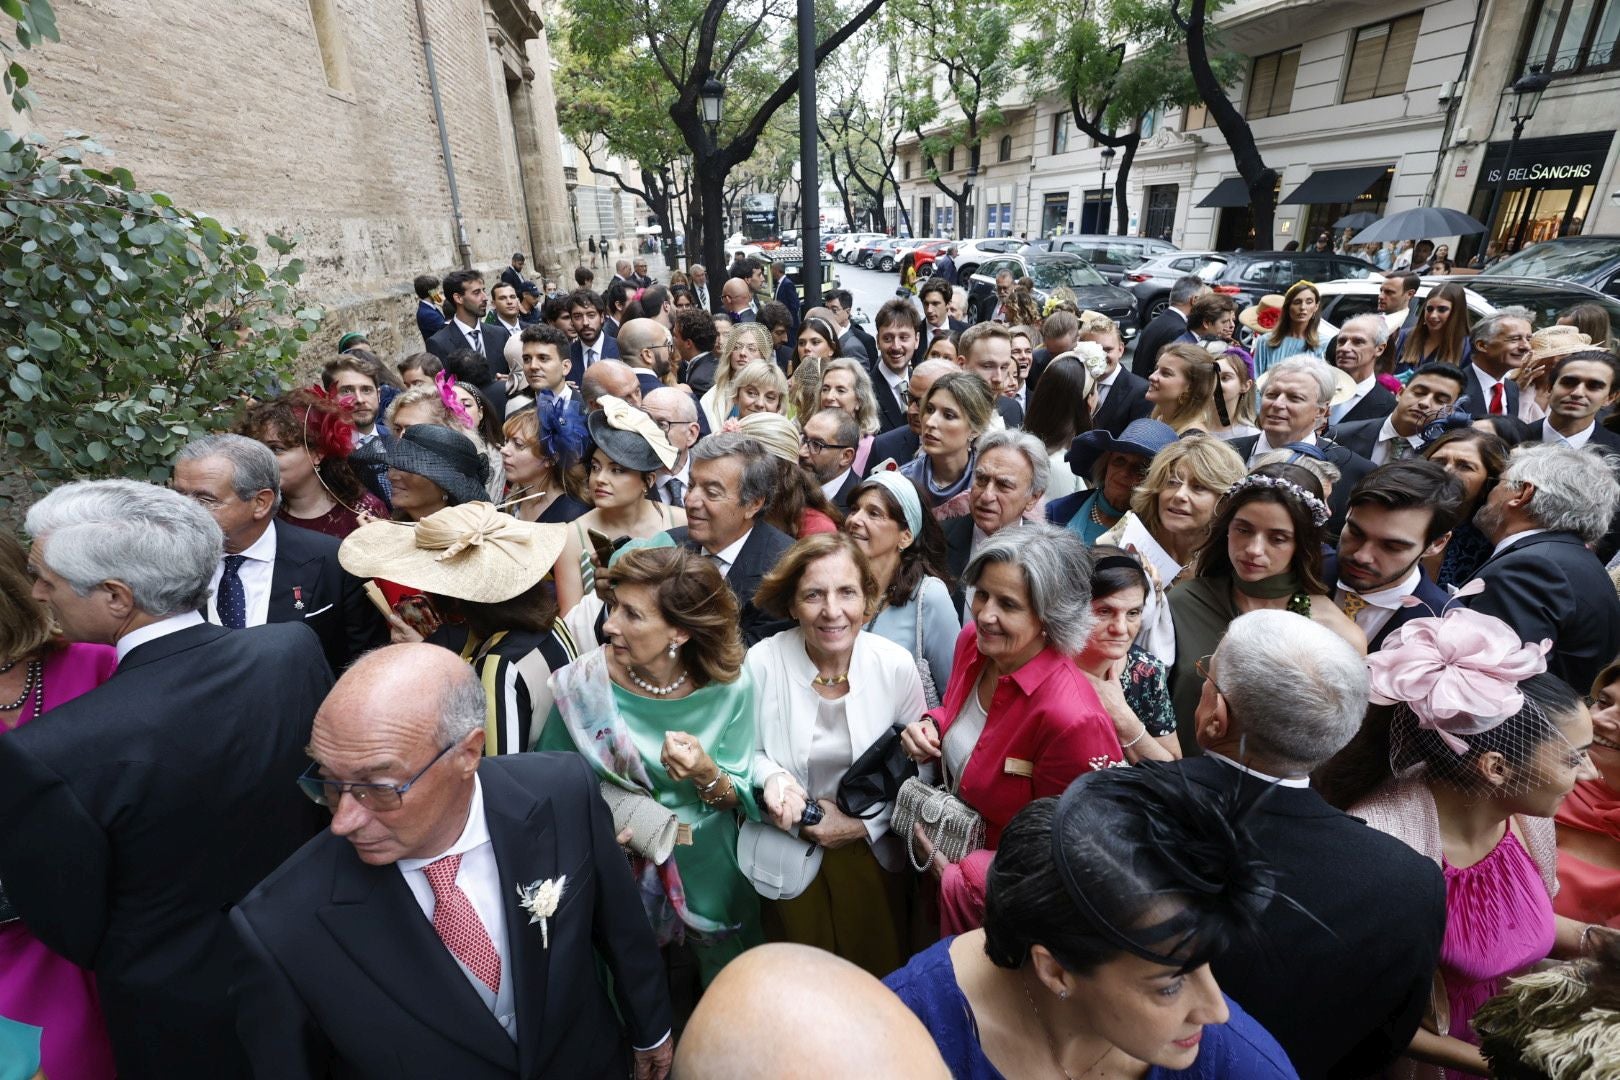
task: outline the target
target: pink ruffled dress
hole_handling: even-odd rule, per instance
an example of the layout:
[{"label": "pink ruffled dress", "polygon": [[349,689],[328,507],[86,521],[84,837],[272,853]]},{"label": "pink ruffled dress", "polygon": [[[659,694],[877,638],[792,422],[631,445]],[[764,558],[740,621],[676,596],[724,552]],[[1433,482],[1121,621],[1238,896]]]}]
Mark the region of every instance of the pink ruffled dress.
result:
[{"label": "pink ruffled dress", "polygon": [[[1447,921],[1440,960],[1449,1006],[1449,1035],[1477,1046],[1480,1040],[1471,1027],[1471,1018],[1480,1005],[1499,992],[1506,977],[1518,973],[1548,956],[1554,944],[1555,922],[1552,900],[1538,866],[1510,828],[1487,856],[1469,868],[1458,868],[1442,863],[1447,889]],[[1478,1080],[1469,1073],[1446,1069],[1447,1080]]]}]

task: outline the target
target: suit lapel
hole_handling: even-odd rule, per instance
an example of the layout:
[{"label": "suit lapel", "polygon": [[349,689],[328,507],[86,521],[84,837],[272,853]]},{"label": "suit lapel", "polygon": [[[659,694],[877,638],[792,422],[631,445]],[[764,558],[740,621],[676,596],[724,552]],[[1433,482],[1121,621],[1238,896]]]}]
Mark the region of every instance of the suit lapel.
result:
[{"label": "suit lapel", "polygon": [[362,863],[349,852],[342,852],[337,865],[331,902],[315,912],[343,951],[404,1010],[447,1039],[509,1071],[515,1067],[517,1048],[475,991],[426,918],[396,866],[373,867]]},{"label": "suit lapel", "polygon": [[[554,808],[549,800],[540,801],[497,769],[485,768],[479,771],[484,783],[486,818],[500,873],[518,1028],[519,1076],[532,1076],[535,1062],[546,1059],[552,1046],[566,1034],[547,1022],[546,1011],[549,982],[550,949],[543,947],[541,927],[531,924],[531,914],[522,908],[516,886],[553,878],[559,873]],[[561,931],[554,919],[548,929],[554,937]]]},{"label": "suit lapel", "polygon": [[274,522],[272,527],[276,529],[277,552],[273,565],[271,589],[268,601],[266,621],[272,623],[301,621],[320,606],[314,603],[319,576],[318,569],[312,572],[306,567],[315,560],[301,558],[296,536],[289,538],[289,530]]}]

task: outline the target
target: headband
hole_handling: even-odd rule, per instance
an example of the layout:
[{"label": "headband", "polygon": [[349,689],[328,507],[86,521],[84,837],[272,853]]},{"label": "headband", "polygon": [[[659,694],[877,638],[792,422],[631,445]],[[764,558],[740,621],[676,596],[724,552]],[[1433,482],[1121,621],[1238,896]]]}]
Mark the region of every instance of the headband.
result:
[{"label": "headband", "polygon": [[830,343],[837,343],[838,335],[829,322],[819,316],[807,316],[803,321],[805,325],[810,325]]},{"label": "headband", "polygon": [[1223,496],[1223,501],[1249,488],[1263,487],[1275,490],[1294,497],[1301,501],[1310,512],[1316,526],[1321,527],[1330,519],[1331,513],[1327,505],[1318,497],[1294,482],[1282,478],[1250,473],[1229,487]]},{"label": "headband", "polygon": [[1141,574],[1146,574],[1141,563],[1138,559],[1128,555],[1107,555],[1098,559],[1093,565],[1093,575],[1112,569],[1129,569]]},{"label": "headband", "polygon": [[911,481],[896,471],[880,470],[868,477],[863,486],[874,484],[882,487],[891,494],[900,505],[908,529],[915,538],[920,536],[923,524],[923,512],[916,488]]}]

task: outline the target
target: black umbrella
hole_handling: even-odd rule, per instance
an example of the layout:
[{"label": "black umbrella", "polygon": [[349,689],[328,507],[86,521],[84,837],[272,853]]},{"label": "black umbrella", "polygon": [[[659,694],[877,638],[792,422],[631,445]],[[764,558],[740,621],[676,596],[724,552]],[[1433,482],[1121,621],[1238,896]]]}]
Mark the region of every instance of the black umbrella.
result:
[{"label": "black umbrella", "polygon": [[1446,208],[1432,207],[1420,207],[1389,215],[1359,232],[1351,239],[1352,243],[1390,242],[1394,241],[1475,234],[1487,232],[1486,226],[1467,214]]},{"label": "black umbrella", "polygon": [[1333,227],[1339,229],[1364,229],[1379,220],[1378,214],[1367,211],[1349,213],[1335,221]]}]

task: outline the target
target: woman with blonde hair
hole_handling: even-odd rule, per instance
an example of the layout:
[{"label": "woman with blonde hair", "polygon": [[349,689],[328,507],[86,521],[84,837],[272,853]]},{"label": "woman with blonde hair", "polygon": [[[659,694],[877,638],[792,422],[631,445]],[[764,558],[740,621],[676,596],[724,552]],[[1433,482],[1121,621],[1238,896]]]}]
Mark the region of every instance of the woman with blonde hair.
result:
[{"label": "woman with blonde hair", "polygon": [[1144,398],[1154,405],[1150,417],[1169,425],[1178,436],[1194,430],[1202,431],[1209,416],[1222,410],[1224,402],[1217,403],[1220,365],[1202,346],[1179,343],[1166,346],[1160,350],[1155,369],[1148,379],[1149,388]]},{"label": "woman with blonde hair", "polygon": [[777,465],[778,475],[770,498],[761,512],[761,519],[796,539],[812,534],[836,532],[843,517],[830,502],[800,460],[801,432],[797,424],[779,413],[758,412],[735,421],[738,432],[758,440]]},{"label": "woman with blonde hair", "polygon": [[788,381],[774,361],[769,359],[751,362],[735,375],[732,385],[733,406],[730,417],[738,419],[760,413],[785,415],[791,390]]},{"label": "woman with blonde hair", "polygon": [[837,332],[826,319],[813,315],[806,315],[799,331],[793,364],[790,375],[789,410],[791,415],[801,420],[806,419],[818,409],[822,367],[828,360],[841,356]]},{"label": "woman with blonde hair", "polygon": [[700,403],[711,431],[719,431],[735,404],[733,388],[737,376],[750,362],[774,358],[774,347],[769,330],[757,322],[736,323],[726,332],[719,350],[720,363],[716,367],[713,386],[701,396]]},{"label": "woman with blonde hair", "polygon": [[1226,439],[1236,439],[1258,434],[1257,409],[1252,356],[1239,345],[1212,341],[1204,345],[1218,363],[1219,387],[1211,402],[1211,409],[1202,428],[1206,433]]},{"label": "woman with blonde hair", "polygon": [[821,408],[838,408],[853,416],[862,434],[852,468],[856,476],[864,474],[873,441],[881,425],[881,417],[872,386],[870,374],[864,366],[851,358],[837,358],[823,363],[819,404]]},{"label": "woman with blonde hair", "polygon": [[456,379],[441,372],[432,384],[418,385],[397,394],[386,410],[385,420],[388,431],[397,437],[413,426],[420,424],[440,425],[457,432],[470,440],[488,464],[486,488],[492,501],[498,502],[504,494],[505,484],[504,466],[499,447],[489,445],[479,430],[479,426],[455,394]]}]

